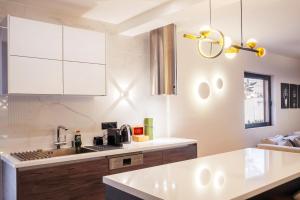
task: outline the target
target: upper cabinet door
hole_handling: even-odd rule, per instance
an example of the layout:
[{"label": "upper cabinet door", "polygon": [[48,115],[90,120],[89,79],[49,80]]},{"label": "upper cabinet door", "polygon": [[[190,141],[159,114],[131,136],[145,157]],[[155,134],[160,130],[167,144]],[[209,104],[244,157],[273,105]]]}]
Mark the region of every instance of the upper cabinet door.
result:
[{"label": "upper cabinet door", "polygon": [[64,61],[64,94],[69,95],[106,95],[106,80],[105,65],[85,63],[73,62],[68,62]]},{"label": "upper cabinet door", "polygon": [[63,94],[63,86],[62,65],[62,61],[43,59],[32,58],[15,56],[10,56],[9,59],[10,66],[8,70],[8,93],[11,94]]},{"label": "upper cabinet door", "polygon": [[32,57],[37,58],[41,58],[62,60],[62,25],[58,25],[36,21],[20,18],[9,16],[9,54],[12,55]]},{"label": "upper cabinet door", "polygon": [[89,63],[106,64],[105,57],[105,34],[103,33],[87,30],[75,28],[64,26],[63,29],[63,53],[64,57],[63,60],[68,61],[73,61]]}]

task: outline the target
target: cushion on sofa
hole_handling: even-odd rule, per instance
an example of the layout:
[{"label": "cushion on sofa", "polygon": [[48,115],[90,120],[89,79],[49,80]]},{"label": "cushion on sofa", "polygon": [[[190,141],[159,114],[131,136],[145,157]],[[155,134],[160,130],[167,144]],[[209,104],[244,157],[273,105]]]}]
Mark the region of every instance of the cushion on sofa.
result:
[{"label": "cushion on sofa", "polygon": [[294,146],[293,142],[289,139],[286,139],[284,138],[276,143],[280,146],[286,146],[293,147]]},{"label": "cushion on sofa", "polygon": [[300,135],[290,135],[292,136],[288,136],[284,137],[284,139],[289,140],[292,144],[294,147],[300,147]]}]

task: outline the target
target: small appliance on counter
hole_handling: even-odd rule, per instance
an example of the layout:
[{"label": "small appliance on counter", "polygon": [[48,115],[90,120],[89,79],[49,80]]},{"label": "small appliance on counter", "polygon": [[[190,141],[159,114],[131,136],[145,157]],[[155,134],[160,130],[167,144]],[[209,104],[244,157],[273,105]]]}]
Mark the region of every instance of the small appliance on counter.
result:
[{"label": "small appliance on counter", "polygon": [[118,146],[123,146],[122,141],[122,137],[120,131],[120,129],[114,128],[111,128],[107,129],[107,145]]},{"label": "small appliance on counter", "polygon": [[117,122],[103,122],[102,121],[101,126],[103,137],[103,145],[107,145],[108,143],[108,129],[116,129],[117,127]]},{"label": "small appliance on counter", "polygon": [[127,124],[123,124],[120,128],[121,138],[123,144],[127,144],[131,143],[132,132],[131,127],[131,126]]}]

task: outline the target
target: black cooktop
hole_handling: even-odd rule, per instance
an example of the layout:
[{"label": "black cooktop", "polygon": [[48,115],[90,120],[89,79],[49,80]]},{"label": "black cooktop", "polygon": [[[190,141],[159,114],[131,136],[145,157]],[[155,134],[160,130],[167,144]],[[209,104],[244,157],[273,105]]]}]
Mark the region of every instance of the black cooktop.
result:
[{"label": "black cooktop", "polygon": [[122,147],[120,146],[104,145],[98,145],[96,146],[85,146],[84,148],[90,149],[96,151],[104,151],[109,150],[122,149]]}]

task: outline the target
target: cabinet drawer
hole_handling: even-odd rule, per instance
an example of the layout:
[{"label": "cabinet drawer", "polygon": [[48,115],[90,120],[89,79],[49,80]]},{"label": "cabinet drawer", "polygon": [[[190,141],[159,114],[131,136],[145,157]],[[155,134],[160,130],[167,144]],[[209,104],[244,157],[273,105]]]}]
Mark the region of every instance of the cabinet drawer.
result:
[{"label": "cabinet drawer", "polygon": [[63,48],[64,60],[69,61],[73,61],[91,63],[105,64],[105,34],[103,33],[87,30],[65,26],[63,28]]},{"label": "cabinet drawer", "polygon": [[10,56],[9,59],[10,66],[8,69],[8,93],[13,94],[63,94],[62,73],[62,61],[51,60],[22,57],[14,56]]},{"label": "cabinet drawer", "polygon": [[184,147],[180,147],[172,149],[165,150],[163,153],[163,159],[165,164],[175,162],[182,161],[195,158],[197,157],[197,146],[196,144],[192,144]]},{"label": "cabinet drawer", "polygon": [[36,21],[15,17],[9,16],[9,55],[27,56],[29,57],[42,58],[62,60],[62,25],[58,25],[52,24]]},{"label": "cabinet drawer", "polygon": [[72,62],[68,62],[64,61],[64,94],[73,95],[105,95],[106,91],[106,74],[105,70],[106,70],[104,65],[84,63]]}]

